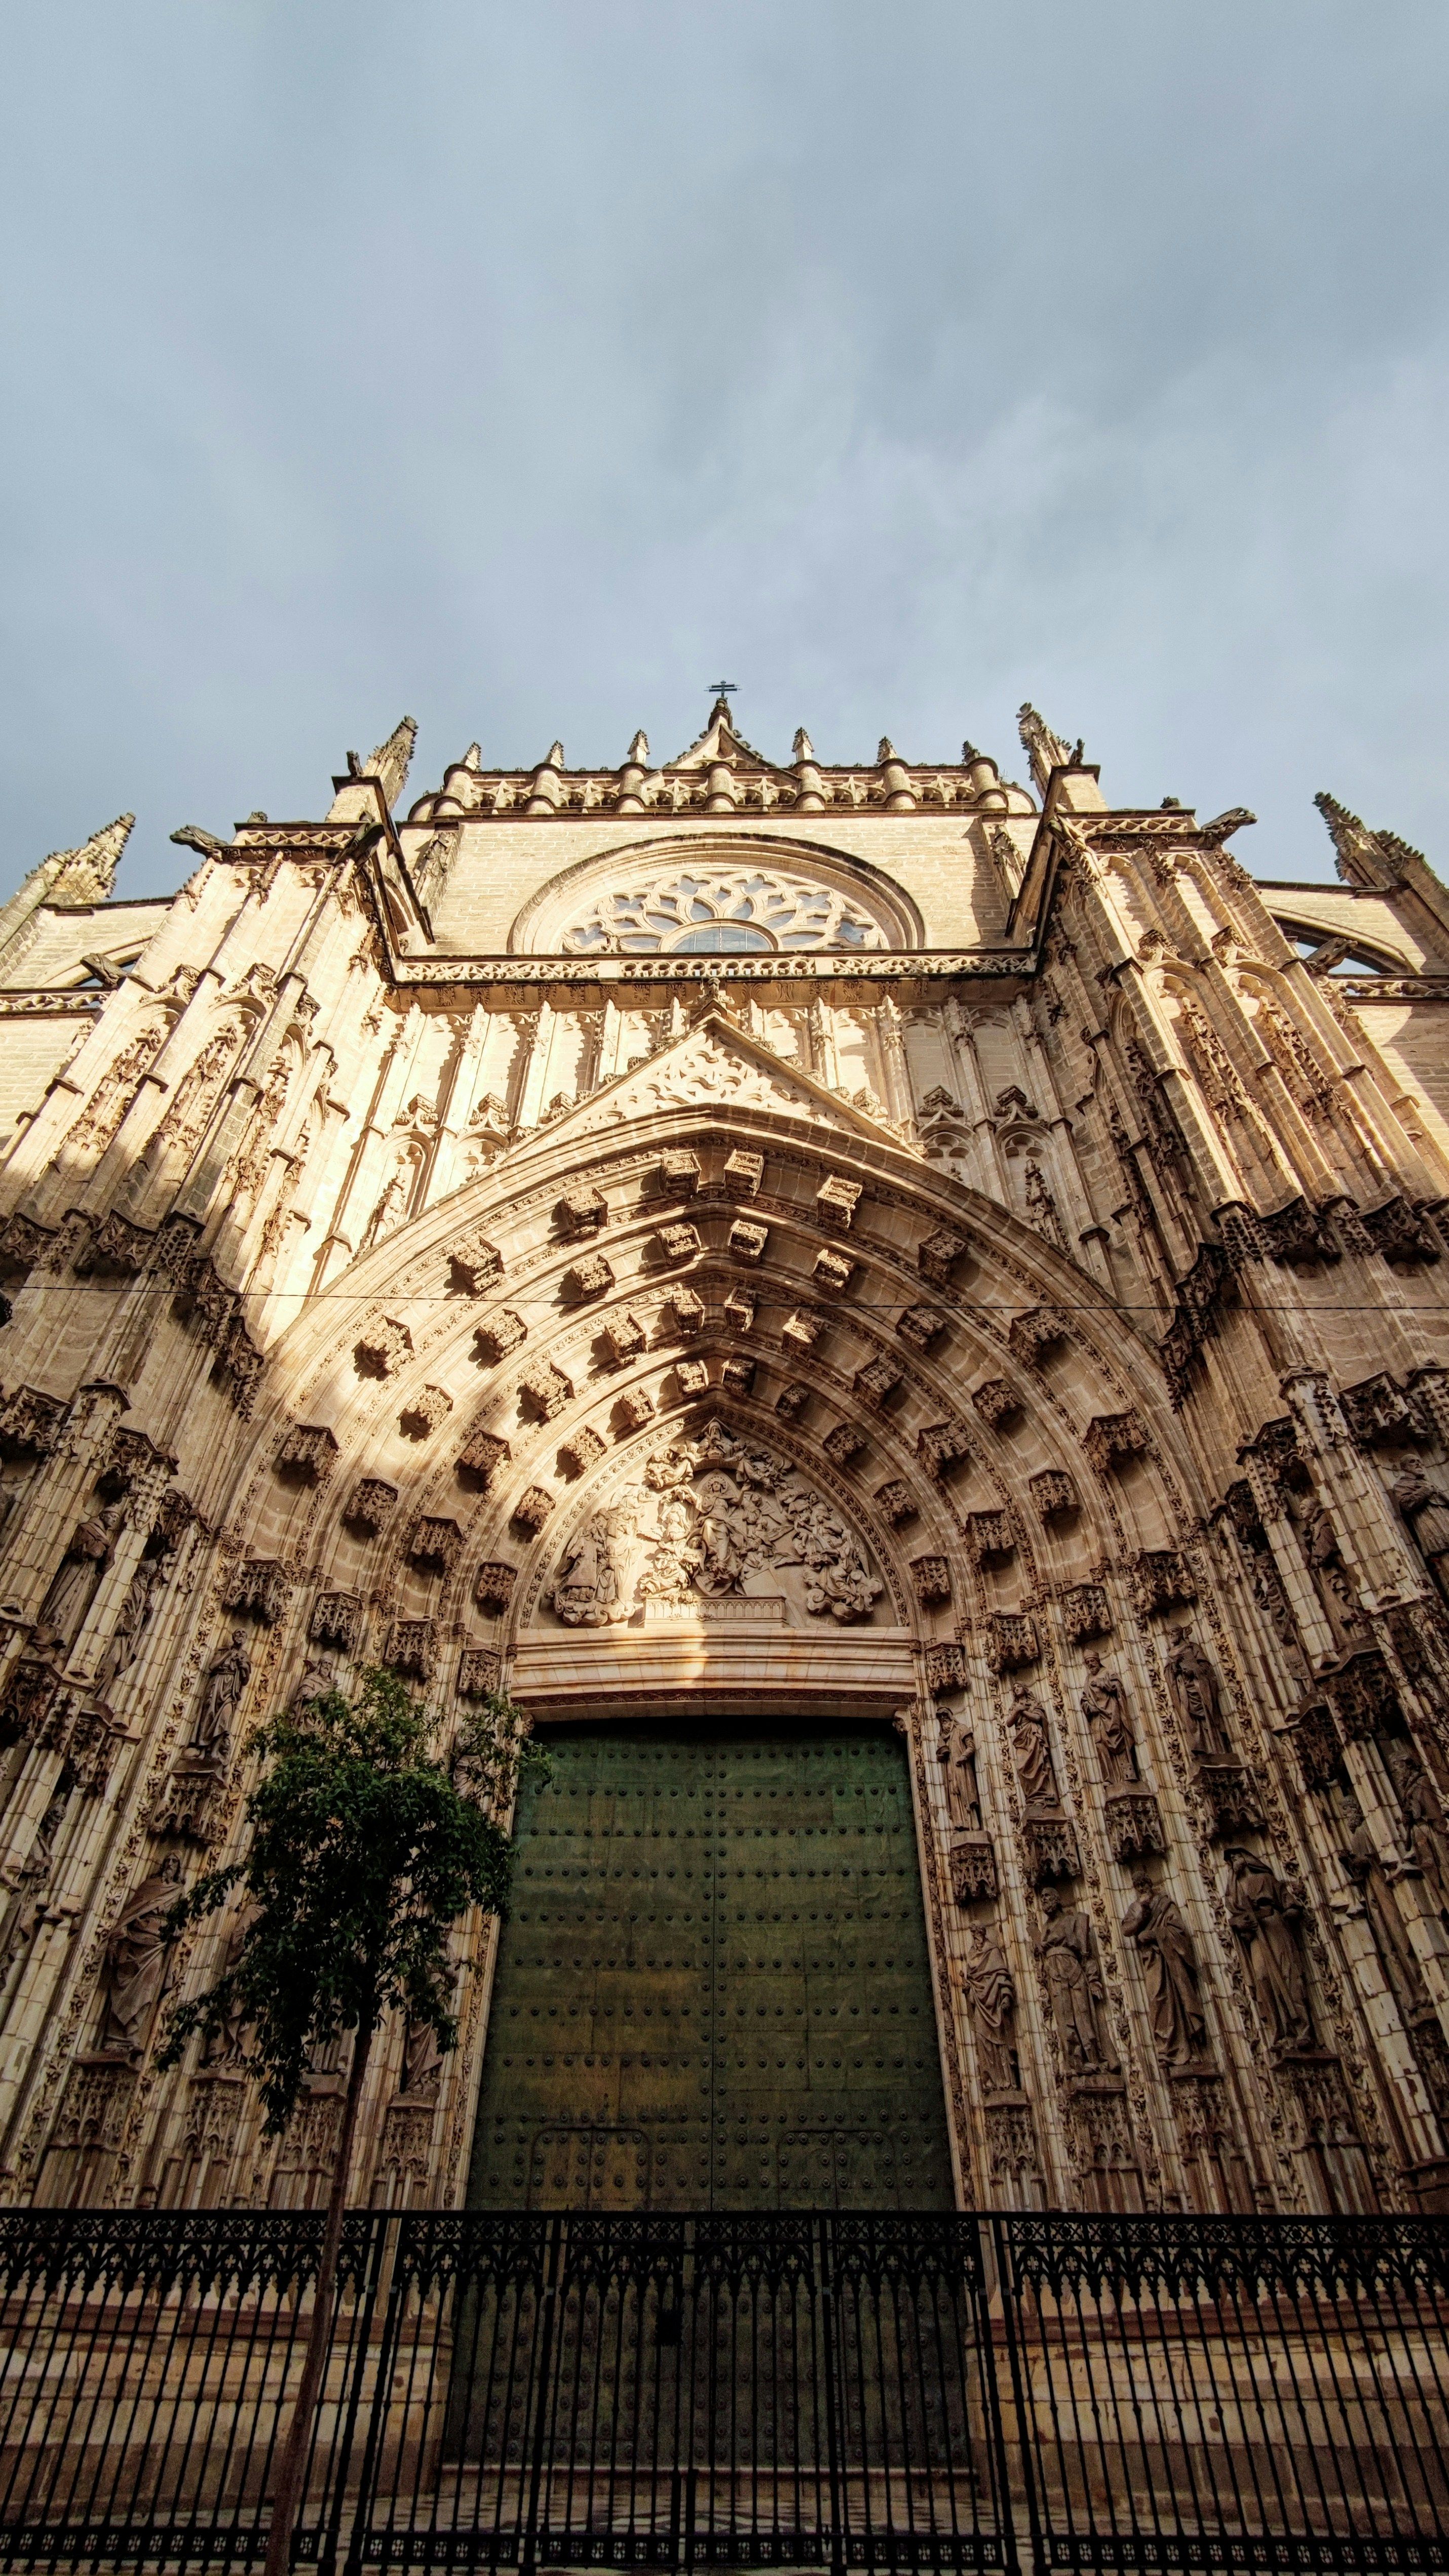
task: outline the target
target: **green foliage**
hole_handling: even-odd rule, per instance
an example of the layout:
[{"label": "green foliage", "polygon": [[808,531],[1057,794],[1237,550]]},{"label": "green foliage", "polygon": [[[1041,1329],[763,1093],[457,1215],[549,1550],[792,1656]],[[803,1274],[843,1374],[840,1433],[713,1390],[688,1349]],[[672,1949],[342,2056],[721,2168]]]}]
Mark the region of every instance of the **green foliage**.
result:
[{"label": "green foliage", "polygon": [[509,1812],[521,1772],[540,1774],[540,1786],[547,1786],[554,1775],[551,1756],[530,1739],[531,1720],[504,1693],[496,1692],[487,1696],[481,1711],[469,1718],[456,1734],[450,1757],[450,1773],[462,1794],[474,1798],[500,1825]]},{"label": "green foliage", "polygon": [[174,2010],[159,2064],[176,2065],[192,2033],[251,2027],[268,2134],[284,2129],[313,2056],[346,2030],[368,2036],[391,2007],[433,2028],[442,2052],[457,2044],[448,1928],[471,1902],[497,1914],[506,1910],[511,1860],[508,1837],[469,1783],[428,1752],[429,1722],[395,1673],[377,1667],[366,1671],[356,1700],[331,1692],[259,1729],[250,1746],[268,1765],[246,1804],[251,1837],[244,1859],[202,1877],[171,1911],[172,1931],[216,1912],[239,1886],[244,1892],[240,1933],[223,1973],[206,1992]]}]

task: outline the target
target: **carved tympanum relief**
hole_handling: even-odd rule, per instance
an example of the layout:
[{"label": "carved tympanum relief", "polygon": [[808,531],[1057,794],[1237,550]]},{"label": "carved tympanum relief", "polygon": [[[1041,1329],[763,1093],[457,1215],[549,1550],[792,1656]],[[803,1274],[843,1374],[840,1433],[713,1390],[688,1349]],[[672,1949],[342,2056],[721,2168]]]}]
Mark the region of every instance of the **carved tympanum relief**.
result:
[{"label": "carved tympanum relief", "polygon": [[545,1598],[554,1615],[569,1627],[599,1627],[627,1621],[697,1616],[756,1617],[798,1626],[815,1617],[851,1623],[870,1619],[884,1586],[862,1544],[827,1499],[778,1453],[740,1440],[716,1421],[700,1435],[662,1443],[650,1452],[639,1475],[592,1506],[565,1544]]}]

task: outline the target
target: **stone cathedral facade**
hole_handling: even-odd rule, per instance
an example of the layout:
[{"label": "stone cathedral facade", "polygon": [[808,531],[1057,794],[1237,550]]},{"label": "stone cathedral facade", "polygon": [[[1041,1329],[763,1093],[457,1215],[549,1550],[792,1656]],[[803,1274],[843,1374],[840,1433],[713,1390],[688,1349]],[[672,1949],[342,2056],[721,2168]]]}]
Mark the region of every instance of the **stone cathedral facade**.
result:
[{"label": "stone cathedral facade", "polygon": [[1420,854],[1323,798],[1340,885],[1257,885],[1228,846],[1252,816],[1112,807],[1093,767],[1024,709],[1025,786],[967,744],[957,765],[764,757],[717,702],[696,744],[657,766],[641,734],[617,770],[489,771],[476,746],[407,807],[410,723],[339,781],[324,819],[178,832],[195,869],[165,901],[109,899],[129,820],[38,866],[0,915],[0,1837],[0,2162],[6,2199],[51,2204],[298,2206],[325,2190],[342,2077],[320,2064],[285,2139],[263,2141],[240,2030],[158,2076],[166,2004],[212,1972],[236,1921],[168,1946],[161,1924],[178,1887],[236,1847],[254,1723],[372,1661],[391,1662],[450,1730],[505,1688],[557,1749],[552,1784],[524,1789],[513,1916],[457,1931],[459,2048],[441,2061],[401,2026],[377,2049],[356,2198],[450,2206],[943,2205],[1315,2211],[1449,2206],[1449,1046],[1449,896]]}]

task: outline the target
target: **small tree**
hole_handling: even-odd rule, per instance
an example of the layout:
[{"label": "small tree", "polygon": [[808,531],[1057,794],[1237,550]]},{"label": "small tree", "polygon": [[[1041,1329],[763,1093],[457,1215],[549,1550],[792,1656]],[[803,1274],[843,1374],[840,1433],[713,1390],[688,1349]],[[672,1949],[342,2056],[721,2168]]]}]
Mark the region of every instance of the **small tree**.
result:
[{"label": "small tree", "polygon": [[308,2438],[324,2369],[358,2111],[373,2037],[390,2008],[432,2028],[442,2053],[457,2045],[448,1930],[469,1903],[500,1915],[506,1908],[512,1852],[502,1824],[526,1747],[527,1720],[501,1695],[462,1731],[451,1767],[428,1753],[429,1721],[395,1673],[376,1667],[366,1672],[355,1700],[331,1691],[259,1729],[248,1748],[268,1764],[246,1804],[251,1838],[243,1859],[203,1876],[171,1910],[172,1931],[217,1911],[239,1885],[254,1912],[224,1972],[205,1992],[174,2009],[159,2064],[174,2067],[193,2032],[217,2035],[249,2024],[255,2039],[249,2063],[260,2090],[268,2136],[284,2131],[315,2053],[350,2030],[354,2037],[300,2389],[279,2466],[265,2576],[286,2576],[300,2503]]}]

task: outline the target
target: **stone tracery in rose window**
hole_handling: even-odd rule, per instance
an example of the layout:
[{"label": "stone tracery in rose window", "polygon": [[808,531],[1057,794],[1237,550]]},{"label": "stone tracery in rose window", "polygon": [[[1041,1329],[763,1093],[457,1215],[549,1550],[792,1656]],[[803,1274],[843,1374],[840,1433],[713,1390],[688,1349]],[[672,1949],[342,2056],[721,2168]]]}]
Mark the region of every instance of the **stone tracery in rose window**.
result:
[{"label": "stone tracery in rose window", "polygon": [[826,883],[747,867],[717,871],[695,865],[628,890],[609,889],[562,935],[561,948],[569,954],[658,953],[664,951],[713,954],[805,949],[880,949],[892,944],[883,929],[854,896]]}]

